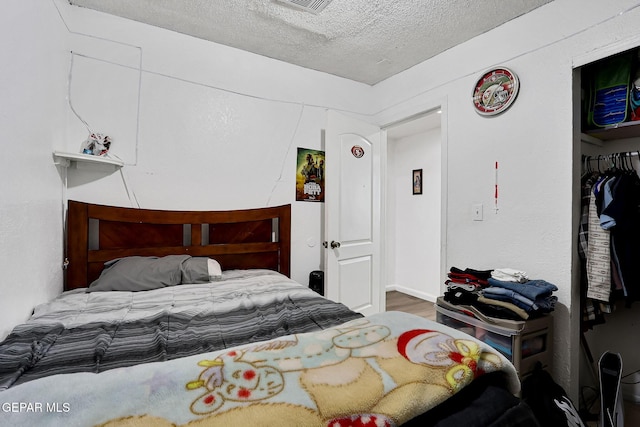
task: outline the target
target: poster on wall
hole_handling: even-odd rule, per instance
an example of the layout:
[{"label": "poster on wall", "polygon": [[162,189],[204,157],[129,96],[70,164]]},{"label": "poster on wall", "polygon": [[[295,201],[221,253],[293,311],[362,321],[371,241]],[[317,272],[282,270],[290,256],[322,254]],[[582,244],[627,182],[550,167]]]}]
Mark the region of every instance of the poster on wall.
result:
[{"label": "poster on wall", "polygon": [[324,178],[325,164],[325,156],[324,151],[315,150],[303,148],[298,148],[297,155],[296,182],[296,201],[324,202],[325,182]]}]

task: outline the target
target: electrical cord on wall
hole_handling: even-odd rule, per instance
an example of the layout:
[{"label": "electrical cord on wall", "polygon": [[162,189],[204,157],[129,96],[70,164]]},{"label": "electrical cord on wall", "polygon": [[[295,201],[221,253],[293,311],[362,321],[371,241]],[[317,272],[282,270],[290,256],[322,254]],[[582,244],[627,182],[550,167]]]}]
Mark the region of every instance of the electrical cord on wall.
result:
[{"label": "electrical cord on wall", "polygon": [[67,238],[67,226],[66,222],[67,208],[67,199],[68,175],[68,168],[63,166],[62,170],[63,176],[63,180],[64,184],[61,191],[62,193],[62,204],[61,208],[62,214],[62,252],[64,256],[62,267],[64,271],[67,267],[69,262],[66,256]]},{"label": "electrical cord on wall", "polygon": [[281,182],[284,172],[286,161],[288,157],[292,147],[295,140],[302,117],[304,112],[305,106],[306,105],[302,104],[300,112],[292,135],[285,154],[283,158],[280,170],[280,173],[273,186],[266,203],[266,206],[269,206],[273,195],[279,182]]},{"label": "electrical cord on wall", "polygon": [[[68,103],[72,111],[75,115],[85,126],[89,134],[92,135],[93,131],[85,119],[82,118],[73,105],[71,94],[71,85],[73,77],[73,67],[75,54],[72,50],[68,80]],[[129,186],[122,167],[119,170],[127,196],[132,206],[132,207],[141,208],[134,191]],[[117,159],[118,160],[124,162],[121,158],[111,152],[107,152],[104,157]],[[136,160],[137,158],[137,137],[136,135]],[[66,171],[65,174],[65,190],[67,186],[66,177]],[[63,203],[66,203],[66,193],[63,199]]]},{"label": "electrical cord on wall", "polygon": [[79,114],[73,106],[71,95],[71,86],[73,78],[73,74],[72,74],[74,58],[76,56],[113,65],[136,70],[139,71],[138,76],[138,91],[136,111],[135,151],[133,163],[127,163],[127,165],[137,165],[138,158],[138,154],[140,122],[141,93],[142,77],[142,49],[138,47],[140,51],[140,61],[139,66],[137,69],[115,62],[102,59],[71,51],[71,61],[68,80],[68,102],[71,109],[76,116],[86,127],[90,135],[94,133],[88,124]]},{"label": "electrical cord on wall", "polygon": [[[124,187],[132,207],[141,208],[133,189],[130,189],[123,168],[119,168],[120,175],[122,179]],[[121,161],[123,160],[116,155],[108,152],[105,156],[109,158],[114,158]]]},{"label": "electrical cord on wall", "polygon": [[[140,208],[140,205],[138,201],[134,191],[129,189],[129,185],[127,184],[127,180],[124,173],[123,168],[120,168],[119,170],[125,189],[125,190],[130,201],[132,206],[135,207]],[[135,206],[134,204],[135,201]]]},{"label": "electrical cord on wall", "polygon": [[68,77],[68,90],[67,97],[69,106],[71,110],[78,119],[83,123],[87,130],[90,136],[93,132],[89,125],[79,114],[76,110],[73,105],[71,94],[71,87],[73,72],[74,59],[75,53],[71,50],[71,57],[69,70]]}]

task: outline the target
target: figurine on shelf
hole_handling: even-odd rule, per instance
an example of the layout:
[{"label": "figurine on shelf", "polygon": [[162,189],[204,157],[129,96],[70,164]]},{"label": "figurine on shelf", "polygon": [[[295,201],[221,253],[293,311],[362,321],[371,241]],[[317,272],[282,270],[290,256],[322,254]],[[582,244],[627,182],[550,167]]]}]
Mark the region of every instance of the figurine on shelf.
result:
[{"label": "figurine on shelf", "polygon": [[109,136],[98,133],[91,133],[87,139],[83,143],[80,151],[84,154],[94,155],[99,156],[103,156],[107,154],[111,144],[111,141]]}]

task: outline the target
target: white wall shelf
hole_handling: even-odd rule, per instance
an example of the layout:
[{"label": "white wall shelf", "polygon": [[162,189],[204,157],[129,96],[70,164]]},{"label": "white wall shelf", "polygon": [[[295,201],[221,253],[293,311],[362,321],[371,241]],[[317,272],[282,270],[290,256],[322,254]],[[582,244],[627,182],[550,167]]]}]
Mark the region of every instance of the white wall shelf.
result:
[{"label": "white wall shelf", "polygon": [[69,168],[74,161],[78,165],[84,165],[84,167],[103,166],[103,165],[110,166],[117,170],[125,165],[123,161],[101,156],[97,156],[79,153],[64,152],[58,151],[54,151],[54,157],[58,165]]}]

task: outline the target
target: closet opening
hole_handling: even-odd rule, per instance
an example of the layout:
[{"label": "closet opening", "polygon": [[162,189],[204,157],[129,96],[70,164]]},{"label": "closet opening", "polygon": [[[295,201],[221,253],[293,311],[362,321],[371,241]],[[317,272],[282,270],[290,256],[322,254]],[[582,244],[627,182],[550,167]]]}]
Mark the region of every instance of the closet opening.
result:
[{"label": "closet opening", "polygon": [[640,320],[640,269],[636,266],[640,255],[640,153],[640,49],[635,47],[581,65],[574,70],[574,125],[580,138],[575,138],[574,163],[574,237],[575,256],[573,281],[575,301],[580,300],[579,338],[580,342],[579,371],[579,407],[584,420],[593,420],[600,411],[599,359],[605,352],[618,353],[622,358],[623,366],[619,399],[624,399],[624,414],[628,425],[640,425],[640,359],[638,355],[637,327]]}]

